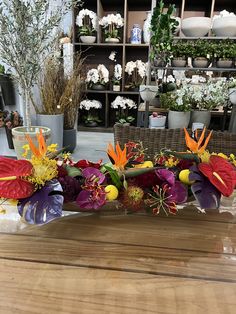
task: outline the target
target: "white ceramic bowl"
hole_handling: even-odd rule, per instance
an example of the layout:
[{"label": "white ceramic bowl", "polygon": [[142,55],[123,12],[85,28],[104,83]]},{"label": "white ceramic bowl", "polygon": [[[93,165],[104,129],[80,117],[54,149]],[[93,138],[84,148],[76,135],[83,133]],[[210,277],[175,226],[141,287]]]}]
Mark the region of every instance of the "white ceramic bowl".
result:
[{"label": "white ceramic bowl", "polygon": [[205,36],[209,32],[211,25],[211,19],[207,17],[189,17],[191,18],[186,18],[182,20],[182,22],[181,29],[184,35],[188,37],[201,37]]},{"label": "white ceramic bowl", "polygon": [[177,27],[176,28],[174,35],[177,35],[180,30],[181,26],[181,18],[179,17],[174,17],[177,22],[179,23]]},{"label": "white ceramic bowl", "polygon": [[227,16],[215,19],[214,19],[213,23],[212,28],[213,33],[217,36],[228,37],[235,37],[236,35],[236,16]]}]

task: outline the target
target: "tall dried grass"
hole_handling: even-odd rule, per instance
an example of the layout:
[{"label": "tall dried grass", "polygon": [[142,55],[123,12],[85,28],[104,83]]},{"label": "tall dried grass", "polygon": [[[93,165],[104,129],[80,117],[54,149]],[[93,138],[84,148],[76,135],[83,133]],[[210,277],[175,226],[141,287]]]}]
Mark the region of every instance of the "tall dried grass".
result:
[{"label": "tall dried grass", "polygon": [[52,115],[62,113],[64,113],[64,129],[70,129],[74,128],[77,116],[80,101],[81,101],[83,86],[84,88],[84,80],[82,76],[82,69],[84,60],[81,56],[81,54],[76,54],[74,61],[74,67],[72,72],[69,76],[65,76],[64,73],[63,64],[52,59],[48,59],[45,63],[45,67],[41,78],[39,84],[41,100],[42,100],[42,108],[40,111],[37,107],[35,112],[39,113]]}]

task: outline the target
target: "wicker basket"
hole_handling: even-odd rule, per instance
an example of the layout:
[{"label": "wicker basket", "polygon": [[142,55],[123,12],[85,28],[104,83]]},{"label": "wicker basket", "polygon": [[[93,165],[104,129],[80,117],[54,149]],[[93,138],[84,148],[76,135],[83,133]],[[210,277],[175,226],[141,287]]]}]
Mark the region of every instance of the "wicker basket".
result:
[{"label": "wicker basket", "polygon": [[[186,151],[187,149],[185,142],[185,135],[183,129],[156,129],[142,128],[130,126],[125,126],[117,124],[114,127],[114,137],[115,143],[118,141],[122,147],[129,141],[142,141],[144,148],[147,148],[147,154],[151,159],[158,152],[163,148],[165,148],[177,151]],[[207,147],[210,152],[221,152],[228,155],[232,153],[236,155],[236,135],[228,132],[214,131],[213,132],[211,139]],[[207,130],[205,135],[209,135],[210,130]],[[192,131],[188,129],[189,133]]]}]

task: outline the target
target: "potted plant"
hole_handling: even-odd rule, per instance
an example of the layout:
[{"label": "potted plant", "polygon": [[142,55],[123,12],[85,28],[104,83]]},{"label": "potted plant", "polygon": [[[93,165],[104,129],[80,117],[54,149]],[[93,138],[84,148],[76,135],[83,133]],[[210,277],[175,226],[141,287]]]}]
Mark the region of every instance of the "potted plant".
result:
[{"label": "potted plant", "polygon": [[[24,105],[23,110],[23,119],[25,127],[13,128],[13,138],[15,149],[18,150],[17,156],[21,158],[22,146],[26,143],[25,136],[26,131],[33,139],[36,143],[36,132],[39,132],[39,127],[31,127],[31,120],[30,111],[32,95],[32,88],[36,82],[39,73],[40,73],[42,63],[47,55],[55,49],[55,44],[58,40],[56,36],[51,35],[55,34],[64,15],[70,7],[67,1],[62,0],[59,6],[55,6],[53,11],[51,11],[49,0],[42,0],[34,1],[28,0],[22,1],[16,0],[12,0],[11,5],[6,1],[0,2],[0,28],[1,32],[0,41],[0,50],[1,60],[13,69],[12,75],[16,82],[18,82],[20,87]],[[47,128],[42,128],[43,133],[48,142],[50,139],[50,130]]]},{"label": "potted plant", "polygon": [[175,30],[179,23],[173,16],[173,14],[175,11],[175,6],[170,4],[166,12],[164,10],[164,2],[161,0],[158,5],[154,8],[153,13],[151,20],[151,38],[150,42],[151,46],[151,52],[150,57],[152,61],[158,60],[162,63],[155,66],[164,66],[170,61],[172,52],[172,48]]},{"label": "potted plant", "polygon": [[116,109],[118,109],[118,111],[116,111],[116,119],[117,123],[126,124],[130,124],[136,119],[131,115],[129,114],[129,110],[138,108],[137,107],[137,105],[132,99],[121,96],[117,96],[113,102],[111,104],[111,108]]},{"label": "potted plant", "polygon": [[197,85],[190,85],[189,90],[189,100],[191,104],[193,111],[191,112],[191,116],[190,123],[198,122],[202,123],[207,127],[209,126],[211,118],[211,111],[221,106],[226,104],[228,99],[228,92],[226,80],[220,79],[221,80],[214,81],[210,80],[206,83]]},{"label": "potted plant", "polygon": [[80,39],[83,43],[87,43],[90,44],[95,42],[96,41],[96,37],[95,34],[97,30],[97,17],[96,13],[90,10],[86,9],[83,9],[79,11],[79,13],[76,18],[76,24],[79,28],[78,30],[80,38]]},{"label": "potted plant", "polygon": [[216,62],[217,67],[224,68],[231,68],[233,65],[233,59],[235,58],[236,54],[236,45],[233,40],[225,39],[227,40],[223,40],[215,44],[214,49],[214,54],[216,58],[217,61]]},{"label": "potted plant", "polygon": [[190,55],[192,58],[192,65],[193,67],[206,68],[208,67],[210,63],[211,51],[211,45],[208,40],[202,39],[197,39],[193,44],[192,54]]},{"label": "potted plant", "polygon": [[149,116],[149,128],[153,128],[164,129],[165,127],[166,120],[166,116],[162,115],[160,115],[156,112],[153,112],[152,115]]},{"label": "potted plant", "polygon": [[83,120],[85,125],[89,127],[94,127],[98,125],[98,124],[102,122],[98,115],[97,110],[102,108],[102,104],[101,102],[97,100],[92,100],[86,99],[82,101],[81,100],[79,107],[79,109],[83,109],[88,112],[82,117],[82,121]]},{"label": "potted plant", "polygon": [[98,69],[90,69],[87,73],[86,81],[88,88],[96,90],[105,90],[109,81],[109,72],[107,68],[102,64],[99,64],[97,68]]},{"label": "potted plant", "polygon": [[104,35],[105,33],[105,42],[111,42],[116,43],[120,41],[119,29],[123,27],[124,23],[124,20],[119,13],[117,14],[109,14],[106,16],[102,17],[99,21],[99,25],[105,30]]},{"label": "potted plant", "polygon": [[175,42],[174,42],[172,46],[172,58],[171,63],[173,67],[185,67],[187,63],[187,57],[191,55],[192,45],[187,41],[183,40],[179,40]]},{"label": "potted plant", "polygon": [[160,97],[161,105],[169,110],[168,115],[168,128],[179,128],[188,127],[190,119],[190,109],[191,107],[188,96],[189,96],[189,89],[187,84],[183,83],[182,83],[181,87],[173,92],[169,92],[160,94]]},{"label": "potted plant", "polygon": [[129,81],[127,85],[124,87],[129,90],[137,91],[139,90],[139,86],[143,83],[147,74],[147,63],[145,63],[140,60],[135,60],[137,61],[130,61],[126,63],[125,67],[125,71],[128,75],[128,79]]},{"label": "potted plant", "polygon": [[65,76],[63,65],[60,58],[49,58],[46,60],[44,69],[39,82],[39,87],[41,99],[41,106],[35,104],[38,124],[43,126],[50,127],[52,134],[52,142],[58,144],[58,148],[66,147],[67,150],[73,151],[76,145],[76,132],[75,125],[79,103],[80,103],[83,80],[81,75],[83,60],[80,53],[74,57],[74,66],[72,71]]},{"label": "potted plant", "polygon": [[14,146],[12,136],[12,129],[23,125],[23,119],[21,115],[20,115],[18,111],[13,111],[3,110],[5,111],[1,112],[1,119],[0,117],[1,122],[0,127],[4,126],[5,128],[7,138],[9,149],[14,149]]},{"label": "potted plant", "polygon": [[112,79],[113,91],[120,91],[122,75],[122,66],[120,64],[116,64],[114,67],[114,74]]}]

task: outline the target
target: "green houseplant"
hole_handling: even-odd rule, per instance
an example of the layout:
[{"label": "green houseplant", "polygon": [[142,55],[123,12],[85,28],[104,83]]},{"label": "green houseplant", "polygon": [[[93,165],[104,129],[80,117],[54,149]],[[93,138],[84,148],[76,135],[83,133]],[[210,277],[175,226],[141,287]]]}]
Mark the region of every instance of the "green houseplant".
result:
[{"label": "green houseplant", "polygon": [[169,61],[171,57],[174,34],[176,27],[179,23],[174,17],[173,19],[173,14],[175,11],[175,6],[170,4],[165,14],[164,9],[164,2],[161,0],[157,6],[154,9],[151,21],[151,38],[150,42],[151,46],[151,56],[150,54],[151,61],[158,58],[164,65]]},{"label": "green houseplant", "polygon": [[193,44],[192,54],[190,55],[192,58],[192,63],[193,67],[205,68],[209,66],[212,55],[211,50],[211,44],[208,40],[202,39],[197,39]]},{"label": "green houseplant", "polygon": [[232,67],[233,63],[233,60],[236,56],[236,45],[234,41],[227,39],[216,43],[215,44],[213,48],[214,52],[214,56],[216,57],[216,63],[217,67],[223,67],[228,68]]},{"label": "green houseplant", "polygon": [[174,42],[172,46],[172,58],[171,62],[172,66],[179,67],[185,67],[187,63],[187,59],[192,53],[192,46],[189,41],[183,40],[179,40],[175,42]]}]

